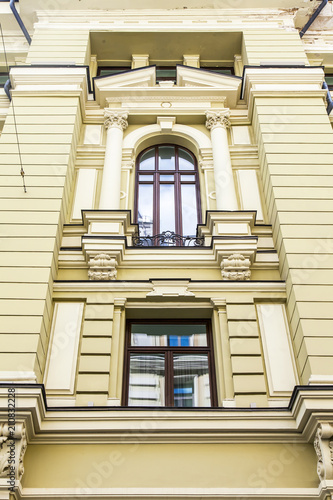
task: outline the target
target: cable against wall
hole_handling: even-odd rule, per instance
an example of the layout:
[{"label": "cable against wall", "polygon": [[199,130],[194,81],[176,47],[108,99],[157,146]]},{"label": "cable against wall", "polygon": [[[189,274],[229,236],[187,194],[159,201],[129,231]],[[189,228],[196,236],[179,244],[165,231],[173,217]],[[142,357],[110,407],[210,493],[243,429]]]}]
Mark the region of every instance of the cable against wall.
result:
[{"label": "cable against wall", "polygon": [[[24,192],[26,193],[27,191],[25,181],[25,172],[24,172],[22,159],[19,140],[15,111],[14,103],[13,98],[11,102],[13,114],[13,118],[15,130],[17,142],[18,152],[20,164],[20,174],[22,178]],[[6,69],[9,75],[9,67],[7,57],[3,32],[1,22],[0,24],[0,28],[3,47],[4,52]]]}]

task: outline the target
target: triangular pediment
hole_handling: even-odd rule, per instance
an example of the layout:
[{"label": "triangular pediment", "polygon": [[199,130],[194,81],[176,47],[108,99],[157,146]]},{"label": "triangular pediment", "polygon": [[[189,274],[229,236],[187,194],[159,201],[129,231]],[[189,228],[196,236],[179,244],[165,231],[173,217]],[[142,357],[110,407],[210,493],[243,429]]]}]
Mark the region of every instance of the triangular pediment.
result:
[{"label": "triangular pediment", "polygon": [[144,95],[159,95],[155,93],[162,92],[164,95],[169,94],[171,98],[180,92],[186,97],[186,89],[191,89],[192,93],[197,89],[200,92],[217,94],[224,98],[229,107],[235,107],[240,97],[241,85],[242,79],[238,77],[217,73],[203,69],[180,65],[177,65],[177,80],[175,85],[172,81],[166,82],[156,83],[156,66],[151,66],[127,71],[121,74],[99,77],[94,78],[95,100],[104,108],[108,97],[119,95],[129,95],[135,92],[137,96]]},{"label": "triangular pediment", "polygon": [[99,101],[100,94],[104,94],[111,91],[116,88],[130,88],[128,87],[143,88],[152,87],[156,85],[156,66],[149,66],[147,67],[127,71],[119,74],[94,78],[94,87],[96,100]]},{"label": "triangular pediment", "polygon": [[230,107],[234,107],[237,103],[240,97],[242,78],[224,74],[218,74],[208,70],[179,65],[177,68],[177,86],[180,87],[196,88],[217,90],[227,98]]}]

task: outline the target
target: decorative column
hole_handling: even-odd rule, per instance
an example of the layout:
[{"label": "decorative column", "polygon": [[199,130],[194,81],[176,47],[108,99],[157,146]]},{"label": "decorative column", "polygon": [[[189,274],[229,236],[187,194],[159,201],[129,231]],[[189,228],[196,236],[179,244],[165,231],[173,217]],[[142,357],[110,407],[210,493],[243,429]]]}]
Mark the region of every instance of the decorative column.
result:
[{"label": "decorative column", "polygon": [[114,112],[108,109],[105,109],[105,120],[104,124],[107,129],[107,134],[105,158],[99,207],[101,209],[114,209],[116,210],[120,208],[121,175],[122,151],[123,131],[127,128],[128,124],[127,120],[128,114],[127,112]]},{"label": "decorative column", "polygon": [[221,111],[206,111],[206,127],[211,131],[211,137],[213,153],[214,174],[216,195],[216,210],[238,210],[238,207],[232,170],[228,141],[227,130],[230,126],[229,115],[230,117],[229,108]]}]

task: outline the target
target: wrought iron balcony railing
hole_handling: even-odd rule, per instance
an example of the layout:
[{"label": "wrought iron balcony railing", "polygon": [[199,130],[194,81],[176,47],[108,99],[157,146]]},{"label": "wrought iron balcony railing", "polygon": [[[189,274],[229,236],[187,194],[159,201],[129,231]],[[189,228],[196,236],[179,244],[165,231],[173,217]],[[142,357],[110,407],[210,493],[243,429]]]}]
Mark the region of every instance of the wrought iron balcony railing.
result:
[{"label": "wrought iron balcony railing", "polygon": [[182,236],[175,233],[171,231],[165,231],[160,234],[149,236],[145,236],[135,235],[132,239],[132,243],[134,247],[172,247],[176,246],[189,247],[193,246],[195,247],[199,247],[204,245],[204,237]]}]

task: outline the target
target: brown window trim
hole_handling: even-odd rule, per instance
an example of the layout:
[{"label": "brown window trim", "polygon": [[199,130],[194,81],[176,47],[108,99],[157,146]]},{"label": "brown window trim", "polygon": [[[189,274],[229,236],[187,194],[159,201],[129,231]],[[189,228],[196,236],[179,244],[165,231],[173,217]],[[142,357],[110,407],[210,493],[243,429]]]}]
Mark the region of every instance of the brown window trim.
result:
[{"label": "brown window trim", "polygon": [[[201,209],[201,203],[199,179],[199,175],[197,161],[195,156],[191,151],[184,147],[169,143],[162,143],[147,148],[140,152],[137,158],[136,165],[135,188],[135,195],[134,208],[135,212],[134,219],[137,224],[138,220],[138,190],[139,184],[152,184],[154,192],[153,211],[153,235],[160,234],[160,212],[159,185],[164,183],[159,180],[158,175],[175,175],[175,233],[184,236],[182,229],[181,202],[181,193],[180,188],[182,183],[187,184],[195,184],[197,207],[197,224],[202,224]],[[161,146],[171,146],[175,148],[175,170],[168,170],[158,171],[158,148]],[[140,162],[142,156],[151,149],[155,149],[155,170],[139,170]],[[194,167],[193,171],[189,170],[179,170],[179,148],[190,154],[194,162]],[[181,175],[195,175],[195,181],[185,182],[180,180]],[[139,175],[153,175],[153,181],[139,181]]]},{"label": "brown window trim", "polygon": [[[217,396],[213,341],[211,324],[210,320],[205,319],[201,320],[171,320],[167,319],[153,320],[136,320],[132,319],[126,321],[124,360],[124,369],[122,399],[122,406],[135,409],[139,407],[133,406],[128,407],[128,400],[130,356],[131,353],[142,353],[165,354],[165,370],[166,402],[165,406],[150,406],[144,407],[155,410],[168,408],[184,410],[196,408],[199,409],[202,407],[177,407],[173,406],[173,388],[174,390],[173,381],[172,354],[176,353],[184,353],[199,354],[203,353],[208,355],[208,363],[211,404],[210,408],[217,407]],[[182,347],[157,346],[139,347],[130,345],[131,331],[131,324],[183,324],[189,325],[206,324],[207,346],[198,346]],[[210,407],[203,407],[206,409]]]}]

